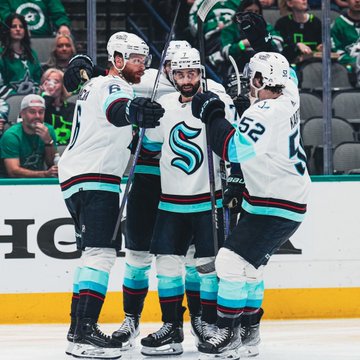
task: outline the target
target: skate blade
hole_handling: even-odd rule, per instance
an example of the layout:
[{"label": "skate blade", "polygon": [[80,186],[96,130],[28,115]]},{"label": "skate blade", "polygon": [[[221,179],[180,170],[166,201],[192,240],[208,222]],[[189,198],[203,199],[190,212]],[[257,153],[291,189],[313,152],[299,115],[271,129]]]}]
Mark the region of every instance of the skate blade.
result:
[{"label": "skate blade", "polygon": [[140,335],[140,331],[139,330],[132,336],[131,336],[129,340],[122,343],[121,351],[124,352],[132,350],[136,346],[135,339]]},{"label": "skate blade", "polygon": [[72,351],[74,347],[74,343],[72,342],[68,342],[68,345],[65,351],[66,354],[71,356],[72,355]]},{"label": "skate blade", "polygon": [[258,346],[254,345],[256,346],[244,346],[240,347],[239,352],[241,358],[245,358],[258,356],[259,354],[259,350]]},{"label": "skate blade", "polygon": [[216,360],[220,359],[239,360],[241,355],[240,354],[239,349],[232,349],[234,350],[229,350],[225,352],[217,354],[211,354],[201,353],[198,359],[201,360],[209,360],[216,359]]},{"label": "skate blade", "polygon": [[74,346],[72,350],[72,356],[77,358],[92,359],[117,359],[121,358],[121,348],[105,348],[97,347],[92,345],[84,344],[74,344]]},{"label": "skate blade", "polygon": [[158,347],[147,347],[143,346],[140,353],[146,356],[152,356],[173,355],[179,355],[183,353],[183,348],[181,344],[179,343],[171,343],[173,344],[169,344]]}]

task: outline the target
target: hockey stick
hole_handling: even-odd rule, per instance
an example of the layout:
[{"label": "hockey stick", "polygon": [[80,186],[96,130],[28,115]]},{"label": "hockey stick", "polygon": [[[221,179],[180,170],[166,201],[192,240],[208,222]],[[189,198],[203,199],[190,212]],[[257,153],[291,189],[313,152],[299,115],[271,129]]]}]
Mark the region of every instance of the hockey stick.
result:
[{"label": "hockey stick", "polygon": [[[131,185],[133,180],[135,169],[140,152],[142,144],[143,139],[145,134],[145,128],[141,128],[137,145],[135,151],[132,164],[129,173],[128,178],[121,203],[117,220],[111,242],[115,242],[120,227],[122,216],[128,197]],[[181,0],[178,0],[177,3],[175,13],[171,27],[163,50],[154,84],[152,91],[151,98],[151,103],[155,99],[159,84],[160,77],[163,67],[165,60],[167,50],[169,46],[171,40],[174,34],[176,21],[178,16],[181,3]]]},{"label": "hockey stick", "polygon": [[[215,190],[215,178],[214,171],[213,154],[210,146],[209,129],[207,124],[205,130],[206,134],[207,148],[208,169],[209,177],[210,195],[211,203],[212,223],[212,227],[214,246],[214,255],[216,256],[218,249],[218,222],[216,201]],[[202,86],[203,91],[208,91],[207,82],[205,67],[206,60],[205,57],[205,49],[203,29],[203,24],[209,12],[217,2],[221,0],[204,0],[198,10],[197,16],[198,20],[198,37],[200,57],[201,64]]]},{"label": "hockey stick", "polygon": [[[224,229],[224,233],[225,239],[227,238],[230,232],[230,209],[227,207],[223,207]],[[225,164],[224,160],[220,160],[220,170],[221,182],[222,192],[224,195],[224,191],[227,185],[227,177]],[[229,59],[235,71],[236,78],[237,82],[237,95],[241,95],[241,88],[240,75],[237,64],[236,63],[234,59],[231,55],[229,55]]]},{"label": "hockey stick", "polygon": [[237,95],[240,95],[241,93],[241,86],[240,75],[238,67],[234,59],[231,55],[229,55],[229,59],[235,71],[237,83]]}]

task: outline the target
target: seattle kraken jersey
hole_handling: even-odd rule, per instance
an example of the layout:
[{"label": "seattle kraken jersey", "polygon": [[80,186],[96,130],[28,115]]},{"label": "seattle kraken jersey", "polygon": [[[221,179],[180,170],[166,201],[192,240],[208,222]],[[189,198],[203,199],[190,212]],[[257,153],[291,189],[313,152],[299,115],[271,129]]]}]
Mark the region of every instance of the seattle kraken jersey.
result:
[{"label": "seattle kraken jersey", "polygon": [[255,214],[280,216],[295,221],[302,221],[305,213],[310,181],[306,166],[306,156],[300,140],[299,96],[297,88],[293,81],[289,80],[283,94],[276,99],[269,99],[256,102],[249,109],[245,111],[238,124],[234,126],[232,136],[228,136],[228,140],[224,145],[224,149],[230,162],[241,163],[242,170],[247,189],[244,195],[242,206],[247,212]]},{"label": "seattle kraken jersey", "polygon": [[109,76],[99,76],[86,83],[79,94],[74,114],[71,139],[59,162],[59,178],[64,197],[68,198],[75,192],[83,190],[100,190],[116,192],[120,192],[120,181],[129,159],[130,153],[128,147],[132,139],[132,126],[116,127],[107,120],[106,115],[107,110],[114,101],[133,98],[133,89],[127,82],[119,77]]},{"label": "seattle kraken jersey", "polygon": [[[160,168],[162,193],[159,205],[159,209],[172,212],[187,213],[211,210],[208,165],[206,150],[206,144],[205,125],[199,120],[192,116],[191,102],[183,103],[179,101],[180,93],[172,93],[162,97],[157,101],[165,108],[165,113],[160,122],[160,126],[146,131],[143,145],[147,151],[152,152],[161,150]],[[222,207],[221,199],[219,167],[219,157],[213,153],[214,163],[215,182],[217,206]],[[227,118],[232,122],[235,116],[234,108],[230,108],[232,101],[228,95],[217,92],[226,105]]]},{"label": "seattle kraken jersey", "polygon": [[[141,82],[137,84],[132,85],[136,97],[151,97],[154,85],[158,70],[151,68],[146,70],[141,78]],[[166,94],[170,93],[175,91],[175,89],[171,82],[170,82],[162,71],[159,78],[159,83],[155,98],[155,100]]]},{"label": "seattle kraken jersey", "polygon": [[[157,74],[157,69],[150,68],[146,70],[144,74],[141,78],[141,82],[138,84],[134,84],[132,85],[136,97],[147,97],[151,98],[152,93],[155,81]],[[159,164],[160,154],[153,156],[149,156],[142,150],[138,159],[135,169],[135,173],[149,174],[154,175],[160,175]],[[156,94],[155,99],[156,100],[160,97],[166,94],[172,93],[176,91],[174,87],[170,81],[166,77],[162,71],[159,78],[159,83]]]},{"label": "seattle kraken jersey", "polygon": [[[154,155],[147,156],[146,152],[142,149],[135,169],[135,173],[149,174],[154,175],[160,175],[159,164],[160,154],[153,156]],[[132,86],[136,97],[151,97],[157,73],[156,69],[151,68],[146,70],[144,74],[141,78],[141,82],[138,84],[133,84]],[[161,72],[158,88],[156,93],[155,100],[157,100],[161,97],[167,94],[174,93],[179,94],[172,83],[169,81],[163,72]],[[225,94],[226,92],[222,85],[212,80],[208,80],[208,86],[212,91]]]}]

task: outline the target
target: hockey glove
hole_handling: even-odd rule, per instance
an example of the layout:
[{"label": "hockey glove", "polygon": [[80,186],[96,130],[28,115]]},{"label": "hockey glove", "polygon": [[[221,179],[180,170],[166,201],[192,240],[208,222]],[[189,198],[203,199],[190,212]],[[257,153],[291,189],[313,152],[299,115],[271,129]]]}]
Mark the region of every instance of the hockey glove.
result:
[{"label": "hockey glove", "polygon": [[159,120],[164,114],[164,109],[159,103],[155,102],[151,102],[151,98],[137,97],[127,103],[126,112],[128,120],[131,124],[136,125],[141,128],[154,128],[160,124]]},{"label": "hockey glove", "polygon": [[227,178],[227,185],[223,193],[223,206],[229,208],[233,214],[241,212],[241,206],[243,195],[242,195],[245,188],[245,183],[243,178],[241,175],[233,174]]},{"label": "hockey glove", "polygon": [[87,75],[90,80],[93,74],[93,69],[94,65],[91,58],[84,54],[80,54],[75,56],[70,60],[69,65],[64,75],[64,85],[68,92],[73,92],[78,89],[78,88],[83,82],[87,80],[82,78],[81,74],[81,70],[85,70]]},{"label": "hockey glove", "polygon": [[262,16],[258,14],[251,12],[240,12],[235,15],[236,21],[239,25],[241,30],[245,33],[246,37],[250,43],[255,52],[266,51],[270,51],[274,49],[271,43],[272,38],[267,30],[267,26],[266,22]]},{"label": "hockey glove", "polygon": [[204,123],[210,123],[215,114],[220,117],[225,117],[225,105],[220,99],[218,95],[210,91],[202,93],[198,93],[193,97],[192,102],[192,112],[193,116],[199,119]]},{"label": "hockey glove", "polygon": [[237,95],[233,100],[236,110],[240,118],[243,115],[244,111],[248,109],[250,106],[250,99],[246,96],[239,94],[241,95]]}]

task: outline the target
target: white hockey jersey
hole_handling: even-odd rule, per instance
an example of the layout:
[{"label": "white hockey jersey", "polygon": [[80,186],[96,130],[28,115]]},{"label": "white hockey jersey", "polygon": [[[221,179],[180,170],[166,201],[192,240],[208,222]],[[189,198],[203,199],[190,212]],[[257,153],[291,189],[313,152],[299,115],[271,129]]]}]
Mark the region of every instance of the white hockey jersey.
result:
[{"label": "white hockey jersey", "polygon": [[249,213],[284,217],[296,221],[302,221],[306,211],[306,204],[308,196],[310,180],[306,166],[306,157],[305,152],[301,144],[300,135],[299,98],[298,90],[293,81],[288,81],[283,94],[276,99],[270,99],[256,102],[250,108],[245,111],[228,142],[224,146],[229,162],[241,163],[242,170],[247,190],[244,194],[242,206]]},{"label": "white hockey jersey", "polygon": [[[150,68],[146,70],[139,84],[133,84],[132,86],[134,90],[135,97],[151,97],[153,89],[157,74],[157,69]],[[159,164],[160,154],[156,156],[147,155],[143,149],[139,156],[135,170],[135,173],[139,173],[156,175],[160,175]],[[165,72],[161,72],[159,79],[159,83],[155,97],[155,101],[167,94],[174,93],[179,94],[172,83],[168,80],[164,73]],[[210,79],[208,81],[208,87],[212,89],[212,91],[218,92],[225,94],[226,92],[224,87],[220,84]],[[234,110],[235,108],[233,104]]]},{"label": "white hockey jersey", "polygon": [[[153,68],[148,68],[150,69],[145,70],[144,74],[141,78],[141,82],[137,84],[133,84],[132,86],[134,90],[135,97],[151,97],[154,85],[158,70]],[[162,96],[175,91],[175,89],[171,82],[170,82],[162,71],[159,78],[159,83],[155,98],[155,101]]]},{"label": "white hockey jersey", "polygon": [[99,190],[120,192],[120,181],[130,157],[129,145],[132,140],[132,126],[116,127],[107,120],[106,113],[111,103],[119,99],[131,99],[135,96],[132,88],[125,80],[109,75],[94,78],[86,83],[79,94],[74,113],[71,139],[59,162],[59,179],[64,197],[67,198],[76,192],[82,190]]},{"label": "white hockey jersey", "polygon": [[[205,126],[200,120],[193,117],[191,109],[191,102],[185,103],[179,102],[180,94],[176,92],[164,96],[157,100],[165,108],[165,114],[160,120],[160,126],[146,131],[143,146],[149,151],[161,151],[160,168],[162,192],[159,205],[159,209],[172,212],[189,213],[211,210],[210,193],[206,144]],[[217,207],[222,207],[221,194],[221,187],[219,171],[219,157],[213,153]],[[226,104],[226,114],[230,122],[234,122],[235,112],[231,98],[226,94],[212,88]]]}]

